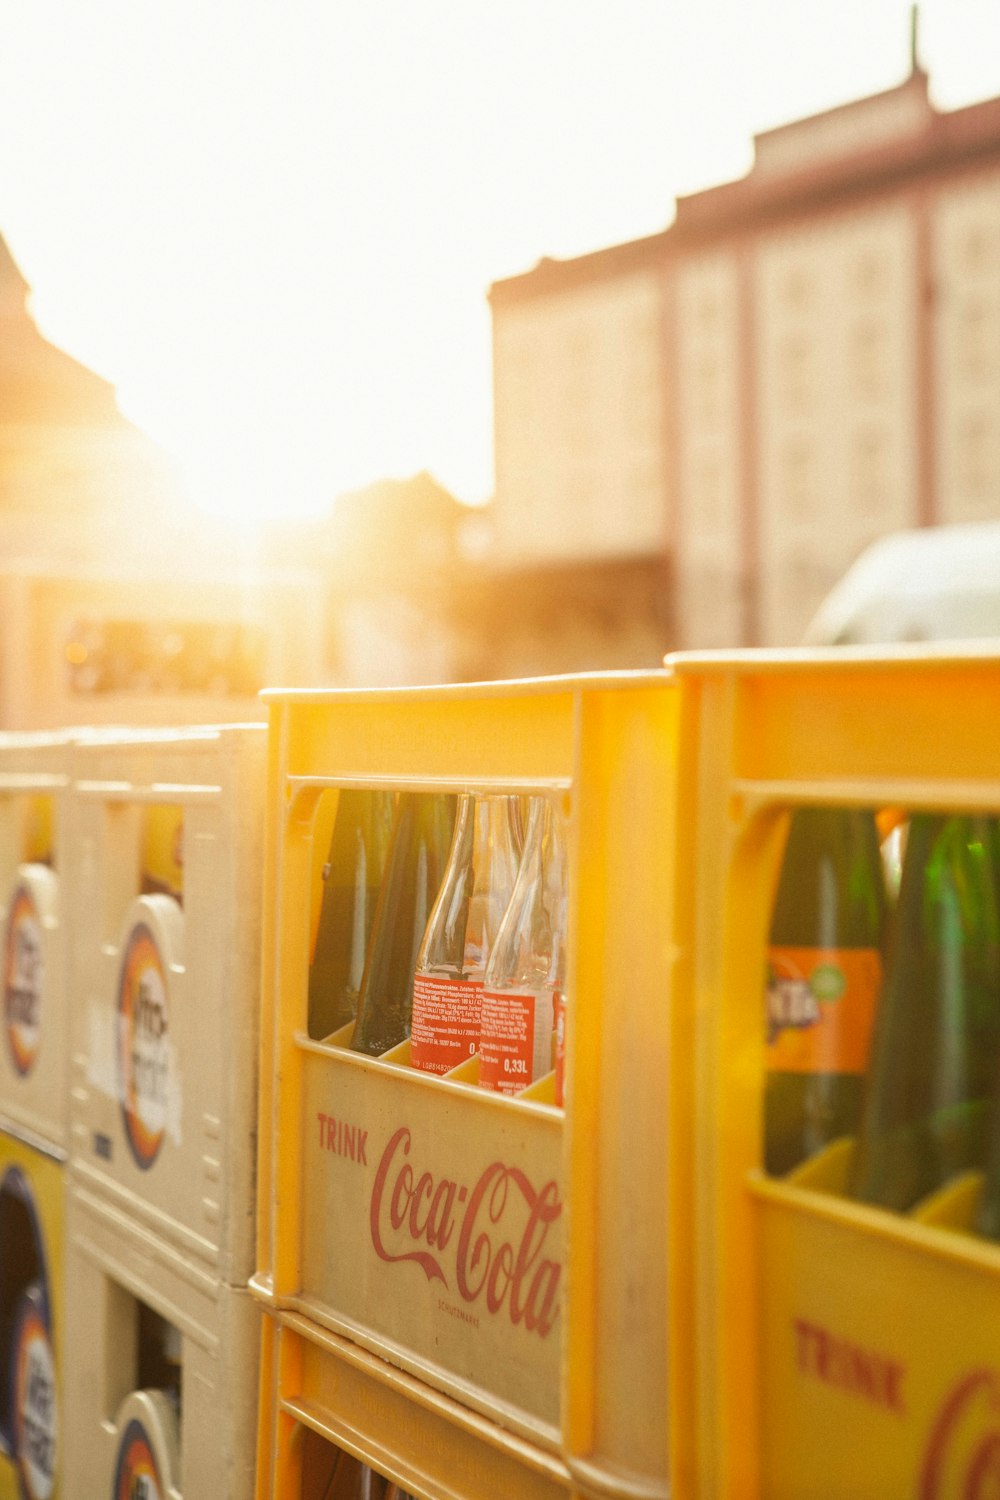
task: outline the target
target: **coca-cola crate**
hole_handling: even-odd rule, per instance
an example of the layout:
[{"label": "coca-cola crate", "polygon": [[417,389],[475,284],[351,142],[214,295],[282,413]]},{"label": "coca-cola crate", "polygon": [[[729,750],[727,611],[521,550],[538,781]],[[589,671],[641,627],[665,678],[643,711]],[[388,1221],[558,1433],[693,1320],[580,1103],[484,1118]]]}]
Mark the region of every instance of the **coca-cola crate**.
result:
[{"label": "coca-cola crate", "polygon": [[253,1267],[256,1080],[259,993],[264,780],[267,738],[262,724],[157,731],[94,731],[75,745],[71,791],[74,834],[66,877],[76,905],[70,959],[72,1049],[70,1154],[79,1180],[185,1256],[205,1262],[224,1283],[245,1283]]},{"label": "coca-cola crate", "polygon": [[[661,1496],[668,1482],[665,1261],[669,970],[674,872],[670,858],[679,702],[663,674],[624,674],[392,692],[269,693],[271,758],[265,910],[264,1011],[260,1132],[257,1295],[273,1309],[295,1315],[295,1344],[319,1369],[346,1340],[566,1464],[580,1493]],[[569,827],[566,1109],[555,1108],[545,1084],[513,1098],[485,1092],[459,1072],[443,1078],[415,1071],[406,1064],[407,1044],[381,1059],[349,1050],[350,1025],[323,1042],[307,1032],[311,883],[330,825],[315,833],[321,803],[343,787],[548,795]]]},{"label": "coca-cola crate", "polygon": [[65,1157],[61,1151],[12,1127],[0,1130],[0,1495],[6,1500],[58,1500],[71,1494],[64,1477],[64,1362],[66,1346],[64,1323],[64,1277]]},{"label": "coca-cola crate", "polygon": [[981,812],[1000,810],[1000,658],[988,651],[900,648],[883,652],[792,653],[668,658],[668,667],[692,708],[698,748],[681,799],[689,810],[677,855],[692,870],[696,899],[683,920],[674,985],[678,1041],[692,1056],[695,1111],[675,1119],[675,1210],[693,1232],[673,1264],[672,1296],[691,1313],[674,1322],[673,1358],[693,1375],[673,1388],[679,1493],[711,1497],[918,1496],[923,1500],[986,1493],[998,1474],[1000,1248],[968,1233],[975,1173],[904,1216],[845,1197],[851,1141],[844,1138],[782,1179],[763,1172],[764,984],[769,923],[781,858],[785,809],[806,805]]},{"label": "coca-cola crate", "polygon": [[265,1314],[262,1344],[262,1392],[256,1500],[324,1500],[334,1449],[342,1449],[419,1500],[494,1500],[500,1496],[517,1496],[519,1500],[566,1500],[577,1493],[565,1463],[441,1394],[355,1343],[316,1327],[297,1314]]},{"label": "coca-cola crate", "polygon": [[93,1189],[71,1167],[67,1209],[67,1268],[65,1369],[65,1495],[70,1496],[156,1496],[165,1499],[251,1500],[254,1484],[260,1312],[246,1287],[224,1285],[202,1262],[192,1260]]},{"label": "coca-cola crate", "polygon": [[60,887],[68,846],[67,825],[70,740],[62,734],[0,734],[0,913],[3,919],[3,1038],[0,1044],[0,1117],[64,1148],[67,1142],[69,1045],[65,972],[66,924]]}]

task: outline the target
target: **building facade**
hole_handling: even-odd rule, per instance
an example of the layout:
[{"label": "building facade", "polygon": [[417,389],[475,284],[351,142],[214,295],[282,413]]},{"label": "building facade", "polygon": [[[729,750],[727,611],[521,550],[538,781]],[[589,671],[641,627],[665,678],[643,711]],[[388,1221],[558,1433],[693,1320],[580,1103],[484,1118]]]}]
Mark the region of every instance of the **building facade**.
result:
[{"label": "building facade", "polygon": [[930,104],[926,74],[916,70],[895,89],[756,136],[753,168],[744,179],[680,199],[674,222],[659,235],[565,262],[548,262],[493,287],[497,548],[511,562],[529,548],[561,562],[661,551],[671,580],[670,646],[696,647],[795,643],[828,589],[869,542],[897,528],[1000,517],[1000,99],[944,114]]}]

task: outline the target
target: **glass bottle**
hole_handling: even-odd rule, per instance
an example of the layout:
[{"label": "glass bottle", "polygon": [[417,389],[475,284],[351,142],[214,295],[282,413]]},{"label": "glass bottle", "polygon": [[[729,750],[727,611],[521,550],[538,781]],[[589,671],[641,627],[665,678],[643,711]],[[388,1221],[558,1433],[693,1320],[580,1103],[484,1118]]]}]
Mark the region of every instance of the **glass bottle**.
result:
[{"label": "glass bottle", "polygon": [[910,820],[895,927],[884,992],[877,1017],[856,1155],[849,1188],[852,1197],[903,1212],[965,1168],[983,1164],[1000,1031],[1000,916],[988,821],[979,817],[914,814]]},{"label": "glass bottle", "polygon": [[886,904],[880,848],[874,813],[868,808],[801,807],[793,809],[770,926],[767,985],[767,1072],[764,1107],[765,1163],[769,1173],[784,1174],[839,1136],[853,1134],[857,1128],[875,1010],[882,981],[882,952]]},{"label": "glass bottle", "polygon": [[339,792],[327,863],[323,871],[323,885],[317,934],[309,976],[308,1001],[308,1035],[317,1040],[328,1036],[355,1017],[370,935],[387,852],[393,811],[393,796],[390,792],[345,788]]},{"label": "glass bottle", "polygon": [[555,998],[564,988],[566,925],[565,861],[561,819],[548,798],[538,796],[532,800],[518,876],[485,973],[480,1038],[480,1086],[505,1093],[514,1094],[552,1069]]},{"label": "glass bottle", "polygon": [[302,1500],[385,1500],[387,1483],[384,1478],[345,1450],[339,1449],[311,1434],[303,1445]]},{"label": "glass bottle", "polygon": [[403,792],[398,797],[359,995],[351,1049],[378,1056],[409,1036],[413,987],[417,955],[432,907],[443,878],[455,820],[455,795]]},{"label": "glass bottle", "polygon": [[442,1074],[466,1060],[478,1050],[483,981],[489,956],[513,890],[519,861],[519,826],[514,797],[489,794],[482,796],[461,796],[447,870],[421,945],[415,977],[411,1037],[411,1062],[419,1070]]}]

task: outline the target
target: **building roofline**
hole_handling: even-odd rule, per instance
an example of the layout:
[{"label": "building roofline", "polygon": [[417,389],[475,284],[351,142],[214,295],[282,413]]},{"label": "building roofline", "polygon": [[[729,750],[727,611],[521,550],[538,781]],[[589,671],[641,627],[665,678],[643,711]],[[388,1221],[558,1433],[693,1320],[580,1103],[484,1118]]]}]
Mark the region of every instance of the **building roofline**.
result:
[{"label": "building roofline", "polygon": [[647,269],[650,263],[666,252],[669,244],[669,229],[665,228],[653,234],[593,251],[580,256],[564,259],[544,257],[529,271],[496,281],[489,287],[488,298],[492,305],[517,302],[538,295],[544,295],[611,274],[624,274],[637,269]]},{"label": "building roofline", "polygon": [[679,199],[673,232],[680,247],[691,238],[709,238],[742,229],[755,229],[788,213],[800,213],[803,208],[870,193],[873,186],[887,192],[920,176],[930,176],[992,156],[1000,157],[1000,97],[942,113],[930,108],[924,128],[778,175],[750,171],[745,177]]},{"label": "building roofline", "polygon": [[[488,294],[491,306],[505,306],[565,290],[612,275],[650,268],[695,245],[758,231],[767,225],[826,205],[843,204],[873,191],[890,192],[918,178],[1000,157],[1000,96],[941,113],[927,99],[925,119],[914,129],[787,170],[761,170],[757,162],[744,177],[677,198],[675,221],[657,234],[564,260],[543,258],[534,269],[494,283]],[[756,135],[754,145],[791,138],[795,131],[819,122],[844,120],[864,106],[914,95],[919,103],[927,97],[927,75],[917,68],[905,82],[887,91],[852,101]]]}]

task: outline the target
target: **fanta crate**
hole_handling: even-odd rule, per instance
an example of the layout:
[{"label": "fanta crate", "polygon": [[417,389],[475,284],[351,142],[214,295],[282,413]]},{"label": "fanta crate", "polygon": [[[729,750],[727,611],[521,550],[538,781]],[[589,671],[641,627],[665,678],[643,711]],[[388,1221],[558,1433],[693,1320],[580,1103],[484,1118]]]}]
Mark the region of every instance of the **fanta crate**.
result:
[{"label": "fanta crate", "polygon": [[66,856],[70,743],[67,735],[6,733],[0,736],[0,897],[3,919],[3,1042],[0,1048],[0,1118],[65,1147],[68,1127],[68,1023],[65,976],[66,925],[59,888]]},{"label": "fanta crate", "polygon": [[65,1166],[63,1154],[43,1142],[8,1128],[0,1131],[0,1496],[5,1500],[55,1500],[70,1495],[64,1480],[63,1445],[65,1327],[64,1323],[64,1242]]},{"label": "fanta crate", "polygon": [[686,810],[677,854],[693,872],[695,897],[679,949],[695,956],[675,974],[678,1039],[689,1030],[694,1112],[673,1117],[674,1210],[694,1231],[672,1261],[673,1364],[692,1373],[671,1387],[680,1494],[779,1497],[985,1494],[996,1481],[1000,1249],[976,1224],[1000,1068],[998,993],[989,988],[1000,971],[996,823],[1000,800],[1000,659],[988,652],[900,648],[890,651],[789,652],[674,658],[667,665],[688,703],[696,751],[679,803]]},{"label": "fanta crate", "polygon": [[[265,932],[263,1035],[256,1292],[270,1309],[296,1315],[295,1339],[319,1365],[342,1338],[567,1464],[579,1492],[662,1495],[667,1486],[664,1160],[670,1055],[668,990],[673,874],[670,857],[679,701],[662,674],[623,674],[465,687],[358,693],[269,693],[271,758]],[[413,1067],[408,1039],[375,1057],[353,1049],[354,1022],[326,1034],[309,1007],[323,937],[317,890],[340,800],[347,790],[402,798],[463,794],[545,799],[566,835],[565,1089],[558,1107],[552,1072],[515,1094],[479,1087],[476,1055],[442,1077]],[[387,874],[378,894],[384,908],[396,892]],[[361,991],[375,964],[370,943]]]},{"label": "fanta crate", "polygon": [[340,1493],[390,1500],[440,1500],[494,1500],[500,1496],[517,1496],[519,1500],[566,1500],[575,1493],[567,1467],[558,1458],[522,1440],[348,1340],[315,1327],[296,1314],[263,1314],[261,1407],[256,1500],[317,1500]]},{"label": "fanta crate", "polygon": [[132,1216],[73,1179],[67,1200],[65,1388],[65,1496],[141,1496],[180,1499],[252,1500],[254,1484],[260,1312],[246,1287],[225,1285],[202,1264],[190,1260]]},{"label": "fanta crate", "polygon": [[77,1180],[187,1256],[205,1262],[226,1283],[245,1283],[252,1268],[264,781],[267,739],[262,724],[140,732],[92,732],[75,745],[71,795],[74,834],[65,875],[75,903],[69,974],[72,1004],[71,1166]]}]

